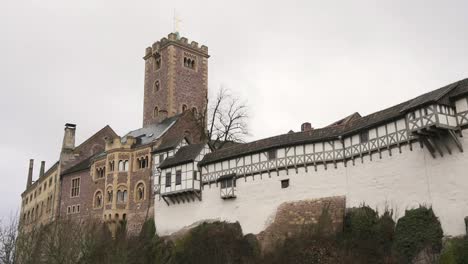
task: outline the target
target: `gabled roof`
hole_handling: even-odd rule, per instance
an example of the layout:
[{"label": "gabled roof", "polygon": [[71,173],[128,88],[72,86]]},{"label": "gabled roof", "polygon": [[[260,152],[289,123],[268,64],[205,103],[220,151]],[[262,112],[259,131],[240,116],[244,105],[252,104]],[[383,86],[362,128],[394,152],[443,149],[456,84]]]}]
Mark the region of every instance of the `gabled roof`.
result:
[{"label": "gabled roof", "polygon": [[370,128],[405,116],[406,112],[412,109],[434,102],[445,103],[449,101],[449,97],[453,97],[468,94],[468,79],[464,79],[417,97],[413,99],[385,109],[359,118],[358,113],[353,114],[326,127],[303,132],[294,132],[259,140],[252,142],[221,149],[205,155],[199,165],[204,165],[215,162],[230,159],[249,154],[265,151],[269,149],[315,142],[336,139],[348,135],[357,133],[361,130]]},{"label": "gabled roof", "polygon": [[117,137],[118,136],[112,128],[108,125],[107,125],[101,129],[94,134],[79,145],[74,149],[74,151],[78,151],[80,148],[84,146],[90,141],[99,135],[100,133],[106,131],[104,130],[108,130],[112,135],[113,133],[113,137]]},{"label": "gabled roof", "polygon": [[329,126],[346,125],[351,122],[362,117],[361,116],[358,112],[356,112],[352,114],[331,124],[327,126],[329,127]]},{"label": "gabled roof", "polygon": [[193,144],[185,146],[180,148],[175,155],[163,161],[159,167],[162,169],[175,166],[186,163],[193,162],[195,159],[200,153],[204,147],[206,143],[201,143],[199,144]]},{"label": "gabled roof", "polygon": [[165,151],[176,148],[182,141],[182,140],[186,140],[184,136],[178,136],[180,137],[164,138],[163,137],[161,144],[157,147],[154,149],[152,153],[156,153]]},{"label": "gabled roof", "polygon": [[61,173],[61,176],[65,176],[66,175],[75,173],[87,170],[91,167],[92,162],[91,162],[94,156],[92,156],[80,162],[74,166],[68,169]]}]

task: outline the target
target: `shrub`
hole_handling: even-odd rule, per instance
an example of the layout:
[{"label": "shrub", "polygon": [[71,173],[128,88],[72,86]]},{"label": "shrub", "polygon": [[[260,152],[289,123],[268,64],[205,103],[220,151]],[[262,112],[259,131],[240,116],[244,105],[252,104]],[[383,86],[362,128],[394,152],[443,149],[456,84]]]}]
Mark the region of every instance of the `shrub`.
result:
[{"label": "shrub", "polygon": [[424,250],[428,250],[432,253],[435,254],[439,253],[442,247],[442,240],[443,232],[439,221],[431,208],[421,206],[416,209],[406,210],[405,216],[399,219],[396,227],[395,234],[394,249],[402,263],[410,263],[418,254]]},{"label": "shrub", "polygon": [[463,238],[453,238],[446,241],[445,245],[440,258],[440,264],[468,264],[468,236]]},{"label": "shrub", "polygon": [[239,223],[213,222],[215,223],[204,223],[190,230],[189,233],[175,243],[175,253],[174,257],[175,263],[202,263],[206,264],[229,263],[253,263],[252,256],[256,250],[249,245],[255,244],[251,236],[244,238],[241,227]]}]

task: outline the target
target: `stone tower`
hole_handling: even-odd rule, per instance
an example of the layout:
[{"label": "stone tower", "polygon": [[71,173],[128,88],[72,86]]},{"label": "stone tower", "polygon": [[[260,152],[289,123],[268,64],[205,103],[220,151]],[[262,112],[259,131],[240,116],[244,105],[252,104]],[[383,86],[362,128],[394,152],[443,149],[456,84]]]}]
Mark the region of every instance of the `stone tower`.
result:
[{"label": "stone tower", "polygon": [[193,41],[189,43],[186,37],[179,38],[178,34],[170,33],[167,38],[162,39],[146,49],[146,53],[144,57],[145,63],[144,99],[143,114],[143,126],[156,123],[185,111],[193,111],[196,115],[205,114],[207,107],[207,98],[208,86],[207,82],[208,66],[208,48],[203,45],[199,47],[197,42]]}]

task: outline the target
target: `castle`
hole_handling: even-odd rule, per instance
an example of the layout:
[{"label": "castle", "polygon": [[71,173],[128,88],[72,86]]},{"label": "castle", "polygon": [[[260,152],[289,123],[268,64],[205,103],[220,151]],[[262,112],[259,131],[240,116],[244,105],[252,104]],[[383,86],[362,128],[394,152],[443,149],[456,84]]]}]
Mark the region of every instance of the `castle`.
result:
[{"label": "castle", "polygon": [[380,210],[393,209],[396,217],[404,216],[404,209],[416,207],[421,204],[430,205],[440,219],[445,235],[460,235],[465,233],[464,217],[468,216],[468,178],[465,174],[468,156],[464,151],[468,145],[468,79],[458,81],[394,106],[366,116],[355,113],[322,128],[313,129],[309,123],[303,123],[299,131],[215,150],[206,137],[208,48],[172,33],[145,50],[145,68],[143,126],[120,137],[107,125],[80,145],[75,147],[75,124],[66,124],[63,143],[58,162],[46,171],[42,162],[38,180],[32,183],[33,163],[31,159],[26,190],[22,193],[21,226],[32,227],[62,218],[85,220],[94,219],[116,225],[125,219],[130,230],[138,230],[146,219],[154,217],[157,232],[162,235],[168,235],[201,222],[213,220],[239,221],[245,233],[260,233],[279,221],[297,224],[316,222],[316,206],[323,201],[332,201],[338,211],[365,204]]}]

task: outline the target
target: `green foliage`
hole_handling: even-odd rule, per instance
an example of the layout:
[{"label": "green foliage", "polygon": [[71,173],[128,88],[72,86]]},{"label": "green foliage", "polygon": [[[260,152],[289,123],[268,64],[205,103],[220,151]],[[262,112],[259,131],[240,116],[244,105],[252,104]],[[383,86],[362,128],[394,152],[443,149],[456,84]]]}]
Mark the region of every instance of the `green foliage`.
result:
[{"label": "green foliage", "polygon": [[394,248],[402,263],[409,263],[423,250],[429,250],[433,253],[436,254],[440,252],[442,248],[442,239],[443,233],[440,222],[433,212],[432,208],[428,208],[421,206],[416,209],[406,210],[404,217],[400,218],[396,226],[395,235]]},{"label": "green foliage", "polygon": [[386,210],[380,218],[378,212],[365,205],[360,206],[362,207],[349,209],[345,216],[343,235],[340,240],[343,245],[346,257],[356,263],[376,263],[385,260],[391,263],[391,248],[393,239],[395,224],[392,217],[392,211]]},{"label": "green foliage", "polygon": [[204,223],[190,230],[189,233],[175,243],[174,257],[175,263],[202,263],[206,264],[229,263],[253,263],[255,257],[258,250],[256,239],[251,236],[244,237],[239,223],[213,222],[215,223]]},{"label": "green foliage", "polygon": [[468,264],[468,236],[463,238],[453,238],[446,241],[445,246],[442,252],[440,259],[440,264]]}]

